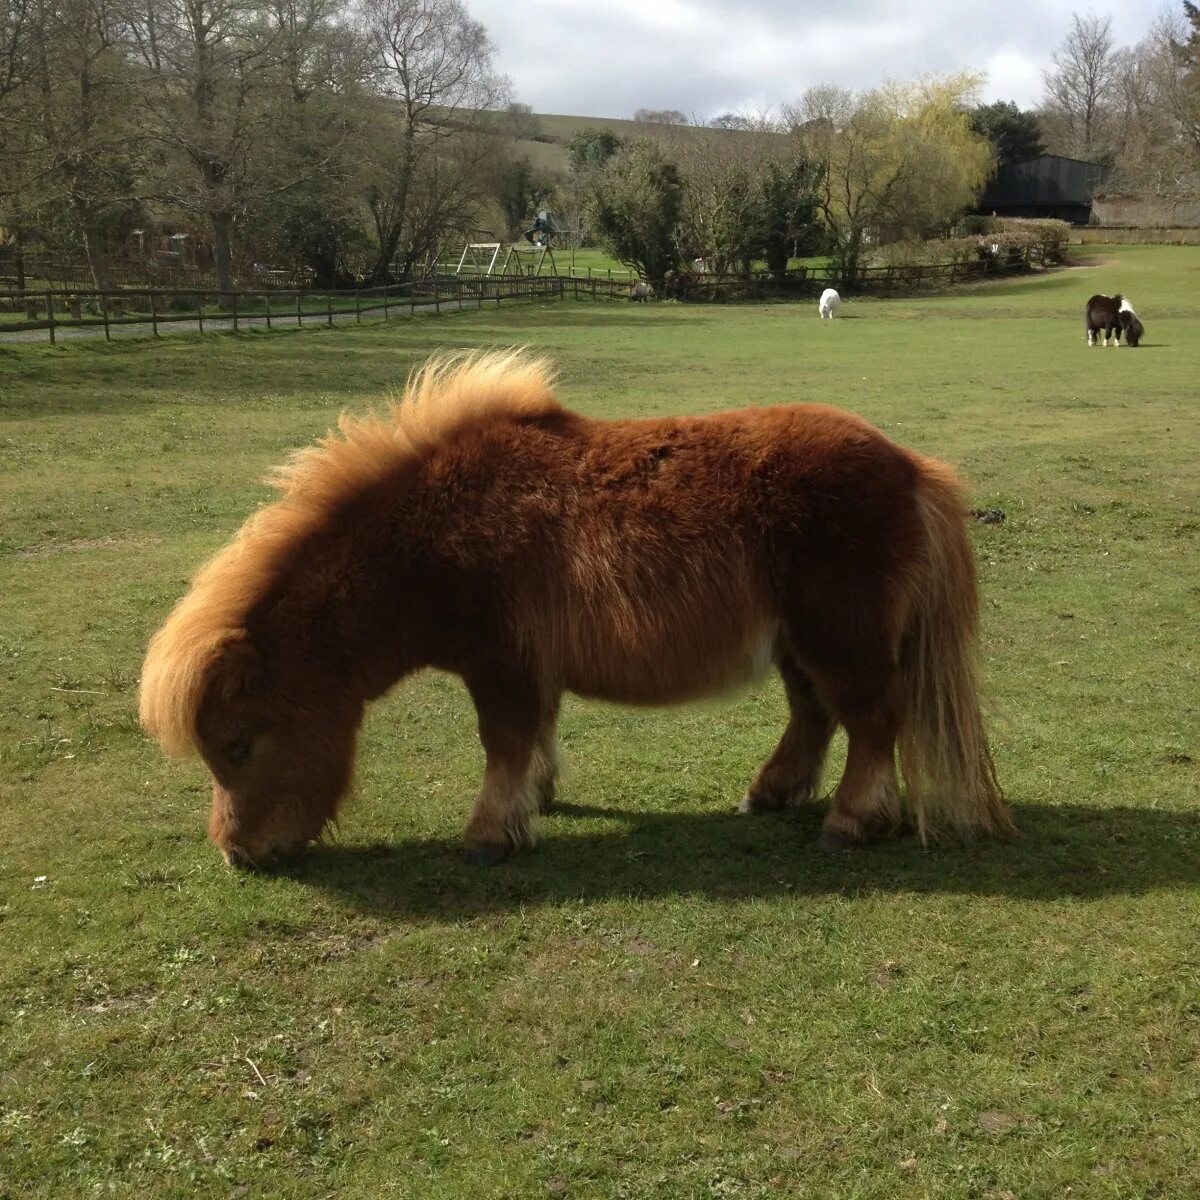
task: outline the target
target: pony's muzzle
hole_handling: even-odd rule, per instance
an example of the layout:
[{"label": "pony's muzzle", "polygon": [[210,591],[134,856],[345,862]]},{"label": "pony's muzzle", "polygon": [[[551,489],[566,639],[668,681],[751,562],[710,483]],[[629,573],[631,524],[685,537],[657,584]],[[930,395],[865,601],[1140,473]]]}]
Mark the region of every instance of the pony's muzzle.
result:
[{"label": "pony's muzzle", "polygon": [[246,852],[235,846],[221,847],[222,853],[228,866],[234,869],[242,871],[252,871],[256,869],[257,864]]}]

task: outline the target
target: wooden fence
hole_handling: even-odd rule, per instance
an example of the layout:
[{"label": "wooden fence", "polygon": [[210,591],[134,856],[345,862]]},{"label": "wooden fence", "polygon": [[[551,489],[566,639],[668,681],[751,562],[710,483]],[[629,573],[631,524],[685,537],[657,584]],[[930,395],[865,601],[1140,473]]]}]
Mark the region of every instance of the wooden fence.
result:
[{"label": "wooden fence", "polygon": [[0,293],[0,335],[45,330],[52,345],[61,330],[100,331],[110,341],[114,330],[130,326],[157,336],[163,327],[184,323],[201,332],[216,329],[237,331],[244,327],[309,326],[423,313],[523,299],[604,299],[628,296],[627,281],[550,276],[534,277],[521,275],[471,278],[439,277],[384,287],[334,291],[315,291],[307,289],[247,290],[224,294],[215,290],[138,288],[109,291],[57,289]]},{"label": "wooden fence", "polygon": [[[217,284],[213,269],[149,259],[141,261],[109,263],[108,272],[114,289],[143,291],[148,288],[169,291],[193,289],[215,291]],[[17,289],[20,279],[44,281],[54,291],[66,291],[89,286],[93,276],[88,263],[59,257],[25,257],[19,270],[16,258],[10,251],[0,248],[0,288]],[[312,272],[303,268],[257,267],[239,270],[238,277],[248,285],[244,290],[308,290],[314,287]],[[629,282],[637,277],[636,272],[622,268],[606,268],[570,265],[567,251],[558,255],[559,268],[555,274]],[[456,270],[462,252],[445,253],[416,269],[418,278],[465,275],[471,277],[483,273],[466,266],[463,271]],[[537,250],[520,246],[523,261],[519,270],[509,270],[508,276],[532,273],[535,269]]]},{"label": "wooden fence", "polygon": [[832,286],[846,293],[863,294],[886,294],[916,291],[1028,271],[1045,257],[1035,248],[1008,248],[995,257],[957,262],[864,267],[850,283],[840,277],[834,266],[802,267],[780,273],[762,271],[720,274],[685,272],[669,278],[664,288],[664,297],[699,302],[723,302],[791,297],[816,296],[824,288]]},{"label": "wooden fence", "polygon": [[[438,275],[384,287],[321,291],[303,288],[219,292],[212,287],[180,289],[136,287],[110,291],[53,289],[0,292],[0,336],[45,330],[52,345],[61,331],[102,331],[107,340],[123,326],[158,335],[164,326],[187,324],[199,331],[259,326],[327,324],[423,312],[521,299],[607,299],[628,297],[631,280],[593,271],[590,276],[532,275],[480,276]],[[884,294],[915,291],[1028,270],[1045,256],[1036,249],[1011,247],[992,258],[946,263],[866,267],[848,288],[832,267],[803,267],[782,273],[754,272],[737,274],[681,273],[667,279],[661,298],[698,302],[725,302],[813,296],[829,285],[851,292]]]}]

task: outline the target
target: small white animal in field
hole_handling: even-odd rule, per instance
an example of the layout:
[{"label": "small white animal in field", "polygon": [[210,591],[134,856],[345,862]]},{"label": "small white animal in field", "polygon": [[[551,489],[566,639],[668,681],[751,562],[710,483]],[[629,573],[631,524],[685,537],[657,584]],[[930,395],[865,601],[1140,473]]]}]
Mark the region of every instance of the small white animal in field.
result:
[{"label": "small white animal in field", "polygon": [[821,319],[833,319],[842,302],[839,294],[834,288],[827,288],[822,293],[819,300],[819,311]]}]

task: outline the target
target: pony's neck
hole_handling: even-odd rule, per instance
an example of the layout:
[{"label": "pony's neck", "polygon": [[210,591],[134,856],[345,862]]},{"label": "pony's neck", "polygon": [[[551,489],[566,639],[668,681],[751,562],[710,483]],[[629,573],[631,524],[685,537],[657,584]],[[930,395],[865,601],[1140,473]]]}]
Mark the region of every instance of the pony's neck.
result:
[{"label": "pony's neck", "polygon": [[374,699],[407,675],[425,665],[418,653],[423,640],[415,635],[423,623],[407,601],[418,594],[405,567],[402,531],[386,528],[368,519],[356,520],[353,511],[335,527],[306,537],[294,550],[261,609],[261,618],[252,621],[279,658],[295,660],[299,672],[307,665],[315,678],[332,678],[365,701]]}]

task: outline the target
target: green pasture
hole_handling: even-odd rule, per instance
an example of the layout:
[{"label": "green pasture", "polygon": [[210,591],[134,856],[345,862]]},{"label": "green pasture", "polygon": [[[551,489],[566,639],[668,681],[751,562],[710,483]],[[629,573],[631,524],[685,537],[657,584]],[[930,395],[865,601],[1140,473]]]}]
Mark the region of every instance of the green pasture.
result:
[{"label": "green pasture", "polygon": [[[906,1198],[1193,1197],[1200,1194],[1200,774],[1198,426],[1200,247],[1086,249],[1080,266],[928,298],[847,302],[838,321],[818,321],[815,303],[729,307],[556,301],[338,328],[0,347],[0,1198],[292,1198]],[[568,702],[561,725],[568,770],[538,850],[492,871],[467,868],[458,841],[482,765],[465,690],[449,677],[413,678],[374,708],[362,737],[356,792],[334,841],[275,874],[231,874],[205,839],[207,783],[197,763],[166,761],[135,724],[136,683],[144,644],[197,567],[267,495],[262,473],[335,420],[400,385],[410,366],[441,347],[527,343],[559,359],[563,402],[595,415],[631,416],[816,399],[857,410],[903,443],[955,462],[971,479],[974,505],[1006,511],[1003,525],[976,525],[996,761],[1023,836],[1014,843],[925,850],[911,839],[831,857],[814,850],[821,807],[746,819],[733,807],[783,727],[781,688],[663,712]],[[1142,348],[1086,349],[1080,316],[1088,294],[1122,290],[1147,325]]]}]

